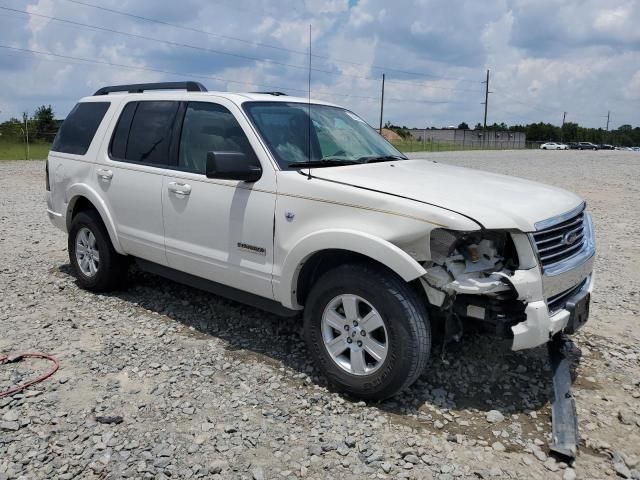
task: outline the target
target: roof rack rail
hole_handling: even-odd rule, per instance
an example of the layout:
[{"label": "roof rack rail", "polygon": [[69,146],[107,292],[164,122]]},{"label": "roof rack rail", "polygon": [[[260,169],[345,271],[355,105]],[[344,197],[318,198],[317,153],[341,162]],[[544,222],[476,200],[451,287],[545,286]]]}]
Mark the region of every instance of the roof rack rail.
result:
[{"label": "roof rack rail", "polygon": [[282,92],[276,91],[262,91],[258,92],[252,92],[250,93],[259,94],[265,94],[275,96],[287,96],[287,94]]},{"label": "roof rack rail", "polygon": [[144,91],[155,90],[185,90],[191,92],[208,92],[207,88],[199,82],[189,81],[184,82],[164,82],[154,83],[138,84],[120,85],[103,87],[96,91],[93,96],[107,95],[113,92],[144,93]]}]

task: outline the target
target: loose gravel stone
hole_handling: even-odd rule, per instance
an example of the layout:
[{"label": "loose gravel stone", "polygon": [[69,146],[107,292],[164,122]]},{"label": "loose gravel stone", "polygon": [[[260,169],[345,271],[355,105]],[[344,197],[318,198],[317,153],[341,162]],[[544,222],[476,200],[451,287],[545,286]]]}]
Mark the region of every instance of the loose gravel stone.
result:
[{"label": "loose gravel stone", "polygon": [[500,412],[496,410],[492,410],[486,413],[486,420],[490,423],[498,423],[504,421],[504,417],[501,412]]}]

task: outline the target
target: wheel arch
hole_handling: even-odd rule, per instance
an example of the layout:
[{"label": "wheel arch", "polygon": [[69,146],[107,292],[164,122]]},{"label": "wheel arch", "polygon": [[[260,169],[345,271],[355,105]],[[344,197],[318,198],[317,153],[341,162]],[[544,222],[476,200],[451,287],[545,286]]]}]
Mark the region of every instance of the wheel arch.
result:
[{"label": "wheel arch", "polygon": [[304,238],[289,252],[283,265],[281,278],[276,295],[285,306],[291,308],[302,308],[311,287],[317,278],[330,269],[345,263],[365,263],[372,264],[396,274],[409,284],[426,273],[423,267],[407,253],[395,245],[383,239],[365,233],[346,230],[316,232]]},{"label": "wheel arch", "polygon": [[105,204],[95,192],[85,185],[74,185],[69,189],[68,196],[69,200],[67,206],[66,214],[65,218],[67,231],[69,231],[73,219],[79,212],[93,209],[98,213],[108,233],[111,242],[115,250],[120,254],[127,254],[123,250],[118,240],[114,223],[112,218],[109,214]]}]

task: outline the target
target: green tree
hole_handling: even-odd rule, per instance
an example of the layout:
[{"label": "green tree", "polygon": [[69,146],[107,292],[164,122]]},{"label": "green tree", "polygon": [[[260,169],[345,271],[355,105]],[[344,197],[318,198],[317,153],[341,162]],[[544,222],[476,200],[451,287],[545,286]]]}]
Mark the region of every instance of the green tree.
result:
[{"label": "green tree", "polygon": [[47,106],[43,105],[36,109],[33,119],[33,130],[32,135],[34,139],[46,141],[51,141],[53,138],[57,130],[57,125],[55,121],[54,114],[51,105]]},{"label": "green tree", "polygon": [[465,122],[461,122],[458,126],[457,128],[460,129],[468,130],[469,129],[469,125]]}]

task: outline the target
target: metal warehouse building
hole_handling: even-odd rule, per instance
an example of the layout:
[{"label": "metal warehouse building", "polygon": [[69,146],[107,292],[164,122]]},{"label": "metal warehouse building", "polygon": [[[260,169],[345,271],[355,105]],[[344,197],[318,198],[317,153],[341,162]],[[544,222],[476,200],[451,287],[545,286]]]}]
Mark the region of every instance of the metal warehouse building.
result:
[{"label": "metal warehouse building", "polygon": [[424,142],[426,147],[430,143],[446,143],[460,145],[465,147],[474,148],[516,149],[525,148],[526,138],[525,133],[521,132],[482,130],[448,129],[410,129],[409,131],[413,139]]}]

